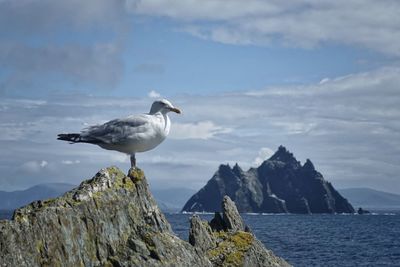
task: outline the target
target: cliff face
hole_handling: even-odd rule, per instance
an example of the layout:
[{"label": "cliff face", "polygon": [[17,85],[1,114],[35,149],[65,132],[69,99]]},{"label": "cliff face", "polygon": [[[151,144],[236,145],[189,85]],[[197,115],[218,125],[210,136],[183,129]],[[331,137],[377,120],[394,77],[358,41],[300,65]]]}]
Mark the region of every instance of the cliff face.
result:
[{"label": "cliff face", "polygon": [[[159,209],[150,192],[143,172],[138,169],[131,170],[127,177],[118,168],[112,167],[100,171],[92,179],[85,181],[78,187],[58,198],[35,202],[14,212],[13,219],[0,221],[0,266],[125,266],[216,266],[209,258],[207,252],[196,247],[180,239],[174,235],[169,224]],[[198,234],[196,238],[201,238],[202,234]],[[251,260],[257,260],[254,256]]]},{"label": "cliff face", "polygon": [[232,168],[228,165],[221,165],[215,174],[201,190],[190,198],[183,208],[183,211],[206,211],[211,212],[220,210],[219,204],[225,194],[234,200],[240,212],[290,213],[354,213],[354,210],[350,203],[337,192],[330,183],[323,179],[322,174],[315,170],[314,166],[310,160],[307,160],[305,164],[301,165],[291,153],[281,146],[275,154],[269,159],[265,161],[257,168],[252,168],[247,171],[243,171],[237,164]]},{"label": "cliff face", "polygon": [[36,202],[15,211],[12,221],[0,221],[0,266],[167,266],[171,265],[180,266],[211,266],[209,260],[204,256],[200,254],[189,244],[181,240],[172,233],[170,225],[160,211],[149,191],[147,183],[143,173],[139,170],[132,171],[129,177],[125,176],[119,169],[111,167],[100,171],[93,179],[84,182],[77,188],[56,199]]}]

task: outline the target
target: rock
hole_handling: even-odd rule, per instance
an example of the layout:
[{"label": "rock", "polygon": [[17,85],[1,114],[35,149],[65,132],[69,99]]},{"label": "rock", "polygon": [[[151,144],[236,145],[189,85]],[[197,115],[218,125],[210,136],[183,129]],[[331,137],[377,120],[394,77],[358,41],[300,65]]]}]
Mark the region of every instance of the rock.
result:
[{"label": "rock", "polygon": [[274,255],[271,251],[266,249],[260,241],[251,233],[244,231],[246,228],[238,212],[235,204],[229,197],[225,196],[222,203],[223,216],[216,212],[215,218],[210,223],[203,221],[195,214],[191,219],[191,228],[189,234],[190,243],[197,249],[205,253],[214,266],[246,266],[250,267],[265,266],[290,266],[286,261]]},{"label": "rock", "polygon": [[222,203],[223,216],[223,220],[225,224],[225,226],[227,230],[231,230],[235,232],[238,231],[244,231],[245,229],[245,225],[238,211],[236,206],[232,200],[227,196],[224,196]]},{"label": "rock", "polygon": [[212,233],[212,230],[210,226],[207,222],[201,220],[197,215],[193,215],[190,221],[189,242],[190,244],[204,252],[216,246],[215,242],[216,242]]},{"label": "rock", "polygon": [[210,221],[210,224],[211,228],[217,231],[220,231],[226,229],[225,221],[223,219],[220,214],[220,212],[215,212],[214,218]]},{"label": "rock", "polygon": [[252,168],[247,171],[243,171],[237,164],[232,168],[228,165],[221,165],[218,170],[202,189],[192,196],[184,206],[182,211],[193,212],[210,212],[221,211],[220,204],[225,194],[235,201],[237,208],[239,212],[274,213],[354,213],[354,209],[351,204],[336,191],[331,184],[323,178],[322,174],[316,170],[313,163],[309,159],[302,165],[285,147],[280,146],[277,152],[269,159],[265,161],[257,168]]},{"label": "rock", "polygon": [[0,266],[116,266],[212,266],[210,260],[198,249],[174,235],[169,224],[159,209],[150,192],[144,173],[138,169],[131,169],[128,177],[115,167],[100,170],[92,179],[82,182],[80,186],[58,198],[35,202],[15,211],[12,220],[0,220]]},{"label": "rock", "polygon": [[359,209],[357,211],[358,214],[361,215],[366,214],[370,214],[370,211],[362,209],[360,206]]}]

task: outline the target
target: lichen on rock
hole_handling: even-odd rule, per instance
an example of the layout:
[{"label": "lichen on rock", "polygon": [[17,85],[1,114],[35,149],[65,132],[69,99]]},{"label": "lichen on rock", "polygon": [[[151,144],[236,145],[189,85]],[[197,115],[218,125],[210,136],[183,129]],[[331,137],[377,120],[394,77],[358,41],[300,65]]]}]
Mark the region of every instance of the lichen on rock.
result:
[{"label": "lichen on rock", "polygon": [[222,209],[223,213],[222,217],[218,211],[210,223],[203,221],[195,214],[191,219],[191,228],[189,234],[189,242],[195,247],[204,253],[210,260],[213,266],[247,266],[251,267],[260,266],[290,266],[286,261],[276,256],[264,247],[249,230],[249,228],[244,223],[234,203],[228,196],[224,196],[222,203]]},{"label": "lichen on rock", "polygon": [[0,221],[0,266],[148,266],[211,266],[210,261],[189,244],[174,235],[169,224],[160,210],[150,192],[144,173],[139,169],[130,170],[128,177],[115,166],[100,170],[92,179],[82,182],[78,187],[58,198],[45,201],[37,201],[15,211],[13,219]]}]

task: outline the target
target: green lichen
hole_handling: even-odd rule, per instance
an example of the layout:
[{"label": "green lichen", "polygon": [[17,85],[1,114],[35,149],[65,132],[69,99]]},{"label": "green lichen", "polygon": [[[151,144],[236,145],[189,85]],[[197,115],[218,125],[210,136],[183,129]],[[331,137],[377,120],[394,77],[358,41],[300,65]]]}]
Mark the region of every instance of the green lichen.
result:
[{"label": "green lichen", "polygon": [[132,191],[131,190],[135,189],[135,185],[133,181],[128,177],[125,176],[117,180],[115,180],[115,187],[118,188],[122,188],[128,190]]},{"label": "green lichen", "polygon": [[112,177],[114,181],[113,188],[120,189],[122,188],[127,190],[131,190],[135,189],[135,182],[136,182],[143,179],[144,178],[144,174],[141,170],[136,168],[136,169],[131,168],[128,173],[128,177],[116,167],[110,167],[106,169],[111,177]]},{"label": "green lichen", "polygon": [[110,167],[108,167],[107,170],[110,175],[115,177],[116,180],[121,179],[124,177],[125,177],[125,175],[121,170],[114,166]]},{"label": "green lichen", "polygon": [[231,237],[230,239],[235,245],[239,249],[248,249],[248,248],[252,243],[254,238],[252,234],[247,232],[239,231],[237,233],[232,236]]},{"label": "green lichen", "polygon": [[214,237],[218,238],[216,239],[218,240],[222,240],[220,239],[224,240],[228,238],[228,233],[224,231],[221,231],[217,232],[213,232]]},{"label": "green lichen", "polygon": [[128,173],[128,175],[132,180],[135,184],[136,183],[144,179],[145,176],[143,171],[141,169],[137,168],[131,168]]},{"label": "green lichen", "polygon": [[73,194],[72,193],[68,193],[66,198],[65,199],[65,203],[64,207],[73,206],[71,207],[76,206],[82,204],[82,202],[73,198]]},{"label": "green lichen", "polygon": [[252,234],[245,232],[239,231],[234,234],[230,235],[225,232],[218,232],[214,233],[215,237],[223,241],[218,243],[217,247],[209,251],[208,251],[207,255],[210,260],[218,265],[225,266],[242,266],[245,253],[247,252],[253,242],[254,238]]},{"label": "green lichen", "polygon": [[147,232],[149,233],[144,234],[143,238],[142,236],[144,243],[145,243],[147,248],[150,250],[155,249],[155,245],[153,239],[154,234]]},{"label": "green lichen", "polygon": [[30,216],[28,216],[32,213],[44,210],[48,207],[52,207],[57,206],[58,201],[54,197],[54,199],[43,200],[36,201],[26,206],[16,210],[13,217],[13,220],[20,223],[25,222],[27,222]]},{"label": "green lichen", "polygon": [[21,223],[27,221],[27,217],[23,214],[22,213],[17,211],[17,212],[14,213],[13,220],[19,223]]},{"label": "green lichen", "polygon": [[45,245],[42,240],[38,240],[36,243],[36,246],[35,246],[38,253],[38,261],[40,264],[40,266],[48,267],[52,266],[56,267],[61,266],[61,264],[58,260],[54,258],[50,259],[47,254],[46,250]]},{"label": "green lichen", "polygon": [[[97,204],[101,204],[96,200],[101,200],[104,192],[108,192],[114,190],[123,189],[128,191],[132,191],[136,189],[133,179],[127,176],[116,167],[110,167],[106,169],[106,170],[111,179],[112,183],[111,187],[104,190],[93,192],[91,196]],[[94,179],[96,179],[96,177],[92,179],[84,182],[82,183],[96,183]],[[72,204],[77,204],[81,201],[77,201],[73,199],[72,198],[73,202]],[[138,173],[134,175],[138,176]],[[144,178],[144,173],[143,176]]]},{"label": "green lichen", "polygon": [[41,201],[41,203],[40,207],[43,208],[49,206],[51,206],[57,203],[57,199],[55,198],[51,198],[43,201]]},{"label": "green lichen", "polygon": [[44,250],[44,245],[42,241],[40,240],[36,242],[36,246],[35,246],[38,253],[43,254]]}]

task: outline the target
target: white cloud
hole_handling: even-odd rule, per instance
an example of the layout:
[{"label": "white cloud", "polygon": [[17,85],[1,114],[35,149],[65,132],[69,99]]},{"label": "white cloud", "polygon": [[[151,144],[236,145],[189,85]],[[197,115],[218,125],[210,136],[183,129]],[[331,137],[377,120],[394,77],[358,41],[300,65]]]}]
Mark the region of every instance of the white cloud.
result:
[{"label": "white cloud", "polygon": [[148,97],[151,98],[160,98],[161,96],[161,94],[160,94],[154,90],[152,90],[148,93]]},{"label": "white cloud", "polygon": [[120,153],[115,152],[111,152],[110,154],[109,152],[109,157],[111,162],[116,163],[125,163],[130,162],[129,159],[128,155]]},{"label": "white cloud", "polygon": [[[184,116],[171,116],[172,123],[170,136],[154,150],[137,155],[138,165],[144,168],[150,181],[158,186],[203,185],[214,173],[219,163],[238,162],[244,168],[256,165],[266,158],[282,143],[302,162],[309,157],[325,177],[341,187],[371,185],[377,188],[400,193],[400,184],[397,179],[400,168],[400,142],[399,138],[400,126],[400,68],[384,68],[378,70],[332,78],[324,83],[316,83],[307,85],[274,87],[259,91],[197,96],[185,95],[173,99],[185,110]],[[0,118],[0,132],[16,133],[17,139],[12,140],[0,134],[0,142],[3,154],[0,160],[0,171],[3,177],[19,178],[15,185],[26,187],[27,183],[50,181],[56,177],[61,181],[77,183],[82,179],[91,177],[98,169],[115,164],[125,170],[129,168],[129,157],[120,153],[100,149],[94,145],[82,144],[71,145],[56,140],[56,133],[81,130],[82,122],[87,121],[91,124],[147,110],[152,101],[148,98],[134,99],[80,97],[72,95],[37,102],[8,99],[0,99],[0,106],[5,107]],[[73,165],[63,164],[65,160],[79,160],[80,164]],[[38,159],[53,159],[47,165]],[[0,186],[7,186],[0,178]],[[24,172],[18,172],[24,164]],[[362,165],[358,159],[368,163]]]},{"label": "white cloud", "polygon": [[258,166],[262,164],[262,162],[266,160],[271,157],[274,153],[275,152],[271,149],[267,147],[262,147],[259,151],[257,156],[252,163],[253,166]]},{"label": "white cloud", "polygon": [[42,168],[46,167],[48,164],[48,162],[43,160],[43,161],[40,162],[39,166]]},{"label": "white cloud", "polygon": [[22,170],[28,173],[35,173],[39,172],[47,166],[48,166],[48,162],[44,160],[40,161],[29,161],[24,163],[21,167]]},{"label": "white cloud", "polygon": [[316,125],[316,123],[312,122],[305,123],[303,122],[292,122],[294,121],[288,122],[282,122],[276,121],[278,122],[273,122],[272,125],[276,126],[281,127],[283,128],[285,133],[292,135],[293,134],[302,134],[310,132]]},{"label": "white cloud", "polygon": [[[0,69],[3,74],[0,78],[0,87],[5,93],[31,89],[40,90],[50,90],[63,84],[65,88],[71,88],[78,89],[84,85],[102,89],[111,88],[119,82],[124,67],[121,58],[124,41],[124,33],[130,26],[127,20],[128,14],[122,1],[99,0],[77,1],[78,0],[64,1],[39,0],[23,1],[2,0],[0,4]],[[84,41],[76,35],[91,36]]]},{"label": "white cloud", "polygon": [[61,163],[66,165],[70,165],[79,164],[80,162],[80,160],[62,160]]},{"label": "white cloud", "polygon": [[331,42],[349,45],[360,45],[386,54],[400,56],[400,19],[398,15],[400,8],[399,1],[349,0],[328,1],[308,0],[302,0],[293,2],[252,0],[246,1],[234,0],[229,2],[221,0],[162,1],[150,0],[148,1],[135,1],[134,7],[130,9],[136,13],[157,16],[167,16],[181,21],[186,25],[181,28],[187,32],[201,38],[231,44],[264,44],[272,40],[277,40],[284,44],[309,48],[327,42]]},{"label": "white cloud", "polygon": [[231,132],[232,129],[225,127],[215,125],[212,121],[203,121],[196,123],[174,123],[171,132],[171,138],[176,139],[209,139],[217,135]]},{"label": "white cloud", "polygon": [[324,78],[320,80],[319,84],[323,84],[328,82],[331,80],[328,78]]}]

